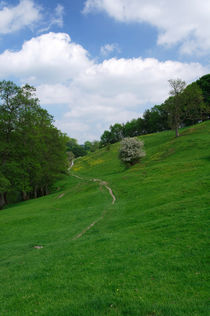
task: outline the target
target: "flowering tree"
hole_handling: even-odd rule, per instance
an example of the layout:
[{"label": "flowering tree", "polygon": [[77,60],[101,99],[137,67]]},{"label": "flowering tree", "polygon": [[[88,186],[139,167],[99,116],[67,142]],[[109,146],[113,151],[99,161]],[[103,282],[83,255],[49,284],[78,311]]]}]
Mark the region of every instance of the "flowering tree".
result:
[{"label": "flowering tree", "polygon": [[143,147],[144,143],[136,138],[124,138],[121,142],[119,153],[119,157],[121,161],[127,165],[133,165],[139,161],[141,157],[145,156],[145,151],[144,153]]}]

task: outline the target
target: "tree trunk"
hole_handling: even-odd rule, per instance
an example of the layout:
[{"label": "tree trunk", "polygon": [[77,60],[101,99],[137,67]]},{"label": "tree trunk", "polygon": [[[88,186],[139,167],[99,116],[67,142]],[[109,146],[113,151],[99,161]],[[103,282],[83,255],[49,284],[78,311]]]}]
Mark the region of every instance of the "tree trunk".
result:
[{"label": "tree trunk", "polygon": [[27,192],[23,191],[22,192],[22,201],[24,201],[28,200],[28,196]]},{"label": "tree trunk", "polygon": [[0,193],[0,208],[1,210],[6,203],[5,202],[4,194],[2,193]]},{"label": "tree trunk", "polygon": [[37,198],[37,186],[34,187],[34,193],[33,191],[34,195],[34,198]]},{"label": "tree trunk", "polygon": [[41,196],[44,196],[44,188],[42,187],[40,188]]},{"label": "tree trunk", "polygon": [[49,193],[48,187],[46,186],[45,185],[44,191],[45,195],[48,195]]},{"label": "tree trunk", "polygon": [[7,192],[4,192],[4,200],[5,204],[8,204],[7,197]]},{"label": "tree trunk", "polygon": [[178,126],[176,126],[175,131],[176,137],[179,137],[179,130]]}]

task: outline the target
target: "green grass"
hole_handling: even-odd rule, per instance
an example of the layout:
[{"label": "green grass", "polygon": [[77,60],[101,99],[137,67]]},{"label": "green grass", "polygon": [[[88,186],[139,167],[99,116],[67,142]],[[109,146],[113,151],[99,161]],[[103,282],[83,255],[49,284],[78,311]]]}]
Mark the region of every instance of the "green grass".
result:
[{"label": "green grass", "polygon": [[[112,145],[110,150],[103,149],[77,160],[71,172],[86,179],[82,180],[69,176],[59,182],[55,194],[11,206],[0,213],[0,279],[0,315],[70,315],[74,316],[105,315],[180,316],[184,315],[195,316],[208,316],[208,289],[207,284],[208,274],[207,257],[208,215],[210,205],[210,121],[182,130],[180,138],[174,139],[174,132],[169,131],[143,136],[147,156],[138,164],[127,170],[118,159],[119,144]],[[107,190],[96,183],[88,181],[89,178],[99,178],[108,182],[118,200],[112,205],[112,199]],[[77,240],[72,239],[104,213],[104,218]],[[42,245],[43,249],[35,249],[34,245]],[[62,193],[66,194],[58,200]]]}]

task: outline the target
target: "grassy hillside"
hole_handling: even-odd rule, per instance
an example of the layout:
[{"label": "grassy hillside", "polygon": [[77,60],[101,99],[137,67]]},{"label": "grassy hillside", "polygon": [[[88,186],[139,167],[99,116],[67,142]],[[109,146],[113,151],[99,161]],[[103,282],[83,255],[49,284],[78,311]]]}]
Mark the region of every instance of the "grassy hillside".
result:
[{"label": "grassy hillside", "polygon": [[[111,145],[110,150],[104,149],[77,160],[69,175],[57,184],[57,191],[51,195],[11,206],[0,213],[0,273],[1,277],[0,298],[0,315],[70,315],[75,316],[86,315],[111,315],[176,316],[187,315],[191,316],[208,315],[207,304],[208,293],[207,282],[207,217],[210,205],[210,121],[182,130],[180,138],[174,139],[174,132],[164,132],[141,137],[144,141],[147,154],[140,163],[127,170],[118,160],[118,144]],[[104,183],[89,181],[94,178],[102,179],[111,187],[117,201],[112,205],[112,198]],[[39,250],[33,246],[43,246]]]}]

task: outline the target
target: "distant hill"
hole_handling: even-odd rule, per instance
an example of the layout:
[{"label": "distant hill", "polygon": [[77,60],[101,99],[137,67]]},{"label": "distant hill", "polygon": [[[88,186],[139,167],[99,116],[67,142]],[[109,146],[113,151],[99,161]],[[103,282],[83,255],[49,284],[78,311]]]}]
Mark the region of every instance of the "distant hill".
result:
[{"label": "distant hill", "polygon": [[181,129],[180,138],[175,138],[172,130],[139,137],[144,141],[146,155],[139,163],[128,169],[121,164],[118,158],[119,142],[76,160],[68,177],[57,183],[54,194],[10,206],[0,212],[0,254],[1,260],[0,315],[63,315],[84,316],[93,315],[189,316],[208,315],[207,306],[208,293],[207,286],[207,261],[208,213],[210,209],[210,121]]}]

